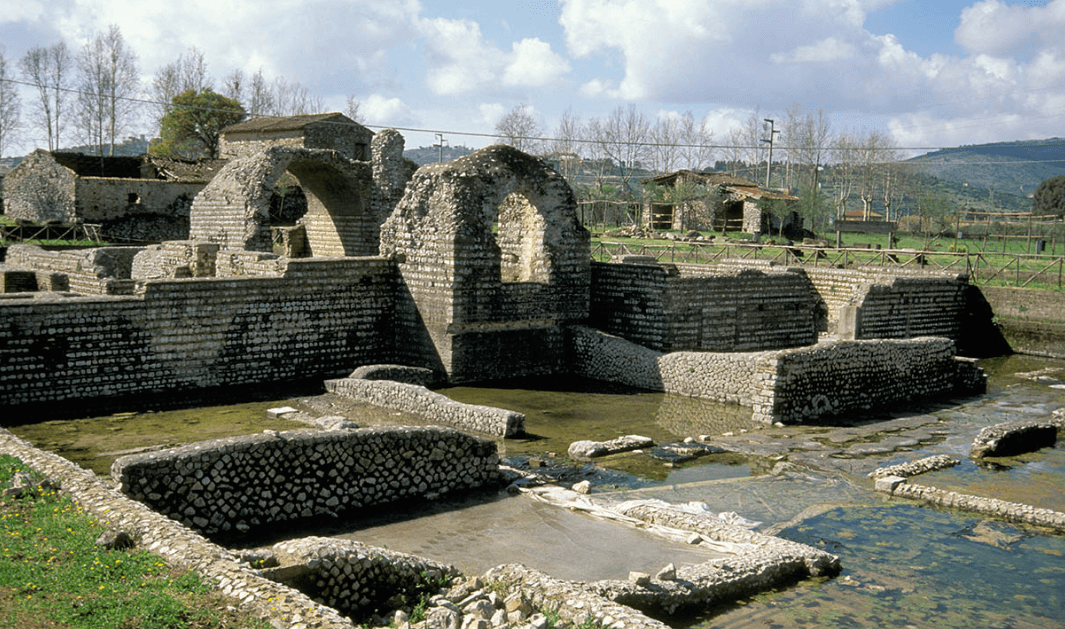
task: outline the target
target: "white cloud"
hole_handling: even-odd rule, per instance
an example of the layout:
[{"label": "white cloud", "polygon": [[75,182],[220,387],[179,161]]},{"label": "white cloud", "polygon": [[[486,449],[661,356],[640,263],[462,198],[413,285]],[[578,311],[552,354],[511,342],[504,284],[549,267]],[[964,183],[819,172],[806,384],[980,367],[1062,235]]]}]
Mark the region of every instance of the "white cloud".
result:
[{"label": "white cloud", "polygon": [[500,85],[511,88],[543,87],[556,82],[571,69],[568,63],[551,49],[550,45],[536,38],[527,38],[513,44],[510,52],[504,51],[484,40],[478,23],[467,20],[455,20],[443,18],[421,20],[421,28],[425,41],[424,52],[428,66],[426,70],[428,83],[434,94],[453,95],[468,93],[491,93],[498,90]]},{"label": "white cloud", "polygon": [[775,53],[770,57],[775,63],[792,62],[800,63],[807,62],[825,62],[845,60],[855,55],[854,47],[833,37],[829,37],[813,44],[799,46],[789,53]]},{"label": "white cloud", "polygon": [[360,102],[360,114],[364,117],[367,124],[386,126],[410,126],[417,123],[417,117],[410,107],[400,99],[387,97],[377,94],[373,94]]},{"label": "white cloud", "polygon": [[955,41],[970,53],[1013,54],[1024,52],[1038,45],[1062,45],[1062,33],[1065,28],[1065,0],[1054,0],[1040,3],[1030,2],[1007,5],[1001,0],[984,0],[962,10],[960,25],[955,32]]},{"label": "white cloud", "polygon": [[508,111],[507,107],[500,103],[483,103],[478,106],[481,122],[492,129],[503,117]]},{"label": "white cloud", "polygon": [[549,44],[534,38],[528,38],[513,44],[513,55],[503,74],[503,83],[510,86],[529,87],[541,87],[549,85],[571,70],[570,65],[560,56],[552,50]]}]

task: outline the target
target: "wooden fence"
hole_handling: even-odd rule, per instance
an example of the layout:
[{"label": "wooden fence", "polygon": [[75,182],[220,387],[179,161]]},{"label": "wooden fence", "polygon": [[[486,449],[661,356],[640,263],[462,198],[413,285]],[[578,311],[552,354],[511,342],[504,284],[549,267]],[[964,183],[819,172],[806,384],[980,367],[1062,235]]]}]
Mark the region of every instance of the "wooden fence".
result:
[{"label": "wooden fence", "polygon": [[700,264],[715,264],[727,259],[774,261],[784,266],[820,266],[842,268],[877,267],[888,269],[918,269],[967,274],[975,285],[1002,285],[1020,287],[1062,288],[1065,284],[1065,256],[966,252],[931,252],[927,251],[801,246],[760,245],[749,243],[692,243],[652,244],[600,241],[592,249],[592,258],[603,262],[622,255],[650,256],[661,262]]}]

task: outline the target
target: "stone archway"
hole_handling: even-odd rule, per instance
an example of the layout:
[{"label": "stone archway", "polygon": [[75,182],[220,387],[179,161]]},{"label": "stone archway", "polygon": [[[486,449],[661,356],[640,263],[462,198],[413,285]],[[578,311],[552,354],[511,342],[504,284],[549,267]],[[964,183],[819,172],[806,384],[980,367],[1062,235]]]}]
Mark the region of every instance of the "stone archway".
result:
[{"label": "stone archway", "polygon": [[541,160],[508,146],[492,146],[454,161],[419,168],[394,212],[381,229],[381,254],[397,256],[401,288],[397,331],[405,341],[396,345],[405,361],[444,370],[453,382],[555,372],[563,366],[562,326],[588,317],[590,272],[589,233],[578,223],[574,193],[564,179]]},{"label": "stone archway", "polygon": [[190,210],[190,239],[220,244],[223,248],[265,252],[272,252],[269,211],[271,195],[279,178],[287,171],[297,179],[307,198],[308,210],[301,223],[304,227],[310,255],[317,257],[377,255],[378,246],[378,223],[370,211],[372,168],[369,163],[350,160],[331,150],[294,148],[275,146],[229,162],[195,199]]}]

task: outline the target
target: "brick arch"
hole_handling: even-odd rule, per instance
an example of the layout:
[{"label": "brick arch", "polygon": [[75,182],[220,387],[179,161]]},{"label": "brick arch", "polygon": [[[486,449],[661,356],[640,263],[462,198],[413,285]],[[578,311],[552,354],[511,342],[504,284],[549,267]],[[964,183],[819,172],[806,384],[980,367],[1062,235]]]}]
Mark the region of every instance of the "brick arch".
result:
[{"label": "brick arch", "polygon": [[308,210],[301,222],[305,228],[311,256],[347,256],[376,255],[378,248],[378,223],[370,211],[372,169],[369,163],[350,160],[331,150],[278,147],[274,146],[232,161],[223,168],[195,199],[190,210],[190,238],[220,244],[223,248],[268,252],[272,251],[269,215],[270,199],[277,181],[287,171],[297,179],[307,198]]},{"label": "brick arch", "polygon": [[[408,362],[444,369],[453,381],[551,372],[561,366],[561,325],[588,317],[590,268],[589,234],[578,222],[574,192],[560,175],[541,160],[508,146],[492,146],[454,161],[422,167],[415,174],[398,206],[381,228],[381,254],[397,256],[402,284],[410,298],[397,319],[422,323],[428,332],[420,347],[411,342],[397,349],[412,352]],[[397,332],[409,339],[418,334],[416,324]]]}]

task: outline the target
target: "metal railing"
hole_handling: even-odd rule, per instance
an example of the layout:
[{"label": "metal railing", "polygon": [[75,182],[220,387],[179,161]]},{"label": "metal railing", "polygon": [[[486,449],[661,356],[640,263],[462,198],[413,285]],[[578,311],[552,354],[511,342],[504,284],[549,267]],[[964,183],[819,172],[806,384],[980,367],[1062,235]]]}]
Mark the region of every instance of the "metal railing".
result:
[{"label": "metal railing", "polygon": [[75,223],[69,224],[48,223],[44,224],[30,224],[0,225],[0,241],[14,243],[33,241],[84,241],[101,242],[100,225],[94,224]]},{"label": "metal railing", "polygon": [[1062,288],[1065,284],[1065,255],[1046,255],[974,252],[951,252],[803,246],[764,245],[749,243],[675,243],[671,244],[601,241],[593,245],[592,258],[601,262],[625,255],[649,256],[660,262],[695,264],[716,264],[729,259],[775,262],[785,266],[801,266],[847,268],[872,267],[934,271],[968,275],[973,284],[981,285],[998,284],[1017,287]]}]

